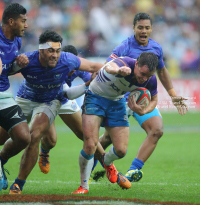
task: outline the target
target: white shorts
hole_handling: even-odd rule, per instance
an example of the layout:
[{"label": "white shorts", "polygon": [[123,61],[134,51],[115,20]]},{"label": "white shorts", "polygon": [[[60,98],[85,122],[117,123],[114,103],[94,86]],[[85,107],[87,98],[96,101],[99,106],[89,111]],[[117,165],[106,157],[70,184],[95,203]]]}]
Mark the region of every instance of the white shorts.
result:
[{"label": "white shorts", "polygon": [[68,100],[68,102],[67,102],[61,106],[58,112],[58,114],[73,114],[79,111],[80,109],[80,108],[77,103],[76,100]]},{"label": "white shorts", "polygon": [[0,93],[0,110],[5,109],[11,107],[15,105],[17,105],[17,104],[13,98],[12,95],[11,89],[9,88],[8,90],[1,92]]},{"label": "white shorts", "polygon": [[41,103],[30,101],[30,100],[18,97],[16,97],[16,101],[17,103],[21,108],[24,114],[27,119],[28,122],[30,122],[33,117],[37,114],[40,113],[44,113],[48,116],[49,120],[49,124],[51,125],[55,119],[61,106],[61,104],[59,100],[54,100],[50,102],[46,103]]}]

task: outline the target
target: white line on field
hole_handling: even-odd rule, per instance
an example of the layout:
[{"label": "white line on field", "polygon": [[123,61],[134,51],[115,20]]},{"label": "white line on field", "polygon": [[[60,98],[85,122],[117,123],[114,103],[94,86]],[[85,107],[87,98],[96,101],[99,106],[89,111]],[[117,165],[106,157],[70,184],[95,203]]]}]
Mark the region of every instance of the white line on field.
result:
[{"label": "white line on field", "polygon": [[[67,184],[80,184],[80,182],[70,181],[52,181],[54,180],[50,181],[36,181],[28,180],[25,182],[30,183],[40,184],[47,183],[55,183],[62,184],[60,183],[64,184],[62,183]],[[183,185],[185,186],[186,184],[179,184],[163,183],[143,183],[139,182],[141,183],[137,183],[137,185],[154,185],[158,186],[157,185],[161,186],[165,185],[163,186],[167,185],[178,186],[183,186]],[[189,186],[200,186],[200,183],[191,183],[189,184],[186,185]],[[91,182],[91,184],[98,184],[96,185],[106,184],[103,182]],[[14,181],[8,181],[11,183]]]}]

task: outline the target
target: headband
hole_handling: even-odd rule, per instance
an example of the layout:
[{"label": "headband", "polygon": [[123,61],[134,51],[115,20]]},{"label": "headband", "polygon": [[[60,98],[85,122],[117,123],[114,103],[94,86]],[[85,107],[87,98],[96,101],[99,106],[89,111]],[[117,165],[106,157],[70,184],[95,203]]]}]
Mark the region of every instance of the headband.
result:
[{"label": "headband", "polygon": [[45,42],[47,43],[39,44],[39,49],[43,49],[54,48],[61,48],[61,43],[59,42]]}]

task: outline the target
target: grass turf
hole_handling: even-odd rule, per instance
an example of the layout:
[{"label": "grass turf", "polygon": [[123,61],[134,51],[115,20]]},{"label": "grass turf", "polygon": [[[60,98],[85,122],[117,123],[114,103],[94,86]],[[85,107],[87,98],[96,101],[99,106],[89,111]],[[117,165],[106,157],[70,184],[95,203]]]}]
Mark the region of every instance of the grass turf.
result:
[{"label": "grass turf", "polygon": [[[143,168],[144,176],[140,182],[134,183],[131,189],[127,190],[123,190],[116,184],[112,184],[105,178],[96,183],[90,184],[90,192],[86,196],[125,198],[134,199],[132,198],[160,201],[188,202],[193,203],[200,203],[200,177],[199,173],[200,157],[198,149],[200,142],[200,131],[198,130],[200,123],[200,113],[189,113],[183,117],[175,113],[173,114],[163,114],[163,119],[166,132],[159,142],[157,147],[152,155],[145,164]],[[56,121],[58,140],[56,147],[52,149],[50,154],[51,166],[51,170],[47,175],[40,172],[37,164],[28,178],[22,194],[64,194],[69,195],[73,191],[78,188],[80,179],[79,172],[78,158],[83,143],[77,138],[72,133],[63,123],[58,116]],[[131,127],[131,132],[128,150],[126,157],[115,162],[117,169],[121,172],[125,174],[136,154],[139,147],[146,136],[146,134],[133,119],[130,119]],[[6,166],[11,173],[8,175],[9,185],[12,184],[18,173],[20,158],[21,154],[10,159]],[[8,194],[9,190],[0,191],[0,195],[4,194]],[[95,170],[103,170],[99,164]]]}]

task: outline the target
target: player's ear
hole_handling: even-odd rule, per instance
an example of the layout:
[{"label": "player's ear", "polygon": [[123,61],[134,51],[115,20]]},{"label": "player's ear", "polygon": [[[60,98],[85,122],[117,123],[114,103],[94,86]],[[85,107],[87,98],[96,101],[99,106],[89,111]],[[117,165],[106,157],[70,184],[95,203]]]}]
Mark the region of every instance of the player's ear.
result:
[{"label": "player's ear", "polygon": [[14,24],[14,20],[15,19],[12,18],[8,19],[8,24],[11,26],[15,25]]}]

